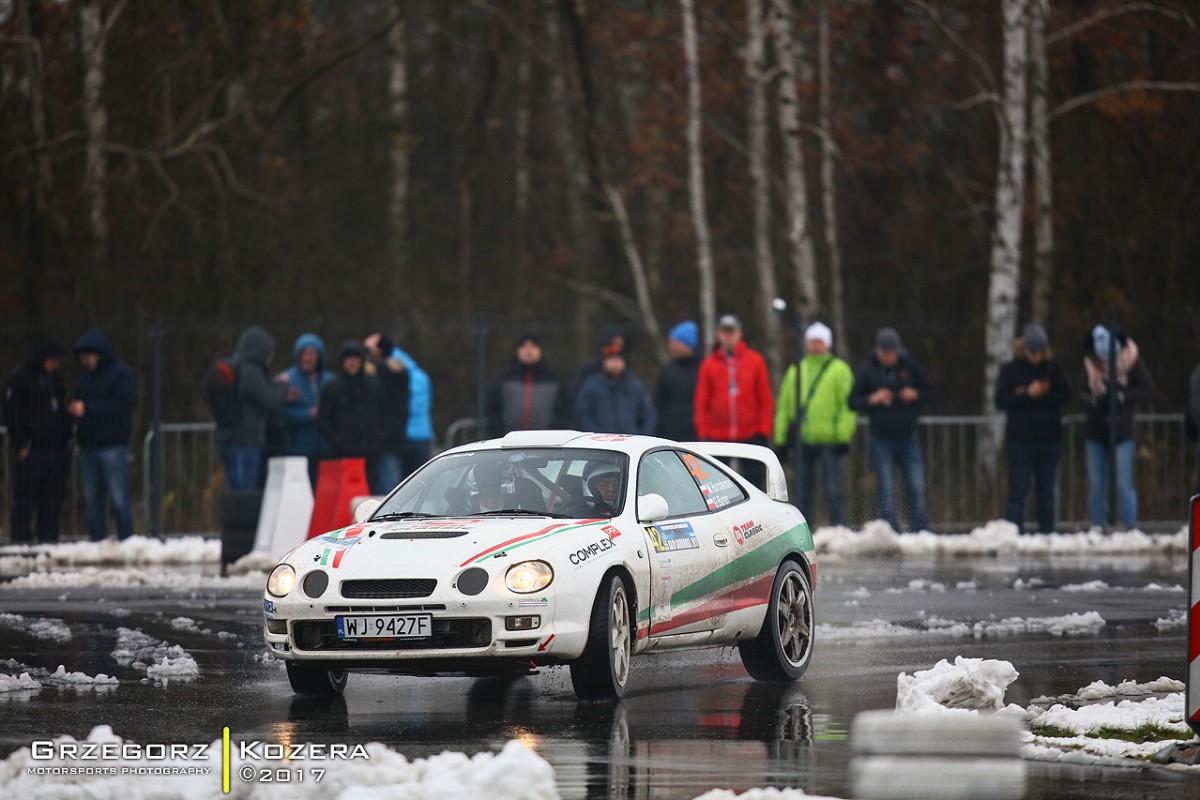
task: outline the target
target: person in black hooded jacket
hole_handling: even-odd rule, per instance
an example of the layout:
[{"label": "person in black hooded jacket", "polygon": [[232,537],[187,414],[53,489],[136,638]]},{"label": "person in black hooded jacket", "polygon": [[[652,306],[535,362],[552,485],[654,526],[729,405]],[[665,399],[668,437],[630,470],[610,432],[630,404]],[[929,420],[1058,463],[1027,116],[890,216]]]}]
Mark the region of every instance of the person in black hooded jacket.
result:
[{"label": "person in black hooded jacket", "polygon": [[500,374],[493,385],[489,407],[489,422],[493,435],[500,436],[515,430],[534,430],[569,428],[570,404],[567,388],[563,380],[545,365],[540,337],[535,333],[524,333],[516,342],[512,365]]},{"label": "person in black hooded jacket", "polygon": [[59,371],[65,350],[57,340],[47,339],[35,347],[27,361],[10,375],[4,387],[4,418],[13,457],[13,503],[11,511],[11,541],[15,543],[33,542],[31,525],[36,511],[36,535],[39,542],[58,542],[59,523],[70,465],[71,425],[67,410],[64,384]]},{"label": "person in black hooded jacket", "polygon": [[368,374],[364,368],[367,356],[367,349],[360,341],[348,340],[343,343],[339,354],[337,375],[321,391],[318,415],[318,421],[321,432],[331,444],[334,459],[361,458],[366,461],[366,471],[372,494],[384,494],[394,487],[379,485],[377,460],[384,452],[384,444],[388,438],[387,395],[378,377]]},{"label": "person in black hooded jacket", "polygon": [[81,478],[86,507],[87,527],[90,541],[102,541],[108,537],[107,519],[109,508],[116,523],[119,538],[123,540],[133,535],[133,514],[129,486],[129,441],[132,434],[132,416],[136,398],[136,379],[129,367],[118,359],[108,339],[99,330],[89,330],[76,341],[74,351],[82,367],[74,399],[68,405],[69,414],[76,419]]}]

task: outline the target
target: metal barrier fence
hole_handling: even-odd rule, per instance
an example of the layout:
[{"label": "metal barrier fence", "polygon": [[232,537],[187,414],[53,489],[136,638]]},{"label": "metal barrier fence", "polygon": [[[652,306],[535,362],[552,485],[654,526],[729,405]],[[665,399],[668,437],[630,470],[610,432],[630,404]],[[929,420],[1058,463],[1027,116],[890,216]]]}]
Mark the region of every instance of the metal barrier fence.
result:
[{"label": "metal barrier fence", "polygon": [[[976,456],[989,426],[996,425],[996,416],[928,416],[920,420],[920,432],[925,458],[928,509],[934,530],[962,531],[1002,517],[1007,488],[1003,446],[994,470],[979,469]],[[1194,487],[1194,445],[1185,439],[1183,414],[1137,414],[1135,470],[1139,526],[1147,530],[1177,530],[1186,516],[1187,502]],[[223,481],[214,443],[215,427],[211,422],[163,423],[164,492],[161,510],[165,533],[210,532],[218,530],[217,500]],[[1063,457],[1060,469],[1058,492],[1059,531],[1088,528],[1086,459],[1083,441],[1083,414],[1064,417]],[[869,467],[865,419],[860,419],[860,429],[844,463],[849,524],[858,525],[875,517],[874,480]],[[134,500],[140,533],[150,529],[151,474],[149,468],[153,431],[147,433],[131,468],[131,485],[142,489]],[[63,517],[64,538],[83,537],[83,506],[76,466],[73,470]],[[6,430],[0,426],[0,481],[3,487],[0,527],[7,532],[12,495],[11,454]],[[449,425],[441,447],[445,448],[474,441],[475,420],[462,418]],[[804,510],[817,526],[828,518],[818,490],[818,507]],[[1026,520],[1034,518],[1031,495]]]}]

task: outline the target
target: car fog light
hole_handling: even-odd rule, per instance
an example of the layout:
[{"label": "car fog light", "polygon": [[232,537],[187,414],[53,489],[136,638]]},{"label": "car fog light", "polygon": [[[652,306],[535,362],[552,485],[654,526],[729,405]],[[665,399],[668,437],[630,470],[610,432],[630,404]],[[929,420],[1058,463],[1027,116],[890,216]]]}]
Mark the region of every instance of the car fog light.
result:
[{"label": "car fog light", "polygon": [[267,621],[267,627],[268,633],[280,635],[287,633],[287,620],[281,619],[271,619]]},{"label": "car fog light", "polygon": [[282,598],[288,595],[295,586],[296,578],[295,570],[290,565],[283,563],[274,568],[267,582],[267,592],[274,596]]},{"label": "car fog light", "polygon": [[526,561],[514,565],[506,572],[505,581],[507,588],[515,593],[526,594],[542,590],[553,581],[553,571],[550,565],[543,561]]},{"label": "car fog light", "polygon": [[322,570],[314,570],[305,576],[302,583],[305,594],[314,599],[321,597],[329,585],[329,581],[328,574]]},{"label": "car fog light", "polygon": [[505,629],[508,631],[523,631],[534,630],[540,627],[540,616],[534,615],[532,616],[511,616],[505,618]]}]

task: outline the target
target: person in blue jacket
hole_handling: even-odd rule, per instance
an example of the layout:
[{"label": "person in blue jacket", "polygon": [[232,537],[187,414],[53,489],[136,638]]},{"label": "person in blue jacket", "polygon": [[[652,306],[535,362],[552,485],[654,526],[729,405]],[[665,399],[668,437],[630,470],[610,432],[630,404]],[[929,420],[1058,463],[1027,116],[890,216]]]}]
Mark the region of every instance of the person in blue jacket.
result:
[{"label": "person in blue jacket", "polygon": [[75,398],[68,405],[68,413],[76,419],[81,481],[86,507],[86,522],[90,541],[102,541],[108,538],[108,514],[109,510],[116,521],[119,540],[128,539],[134,532],[132,504],[129,486],[130,457],[128,449],[132,431],[132,416],[136,399],[136,378],[128,366],[118,359],[108,339],[99,330],[89,330],[79,337],[73,348],[82,368],[78,380]]},{"label": "person in blue jacket", "polygon": [[392,341],[375,333],[366,340],[369,347],[373,344],[382,351],[391,353],[391,357],[400,359],[404,364],[409,376],[409,410],[402,453],[403,452],[401,481],[432,458],[434,434],[431,413],[433,392],[431,380],[428,375],[409,354]]},{"label": "person in blue jacket", "polygon": [[284,406],[284,421],[287,433],[286,453],[290,456],[304,456],[308,461],[308,470],[312,487],[316,488],[320,461],[331,456],[330,445],[321,433],[318,424],[320,391],[334,378],[334,374],[325,367],[326,353],[322,339],[314,333],[304,333],[296,339],[293,349],[294,364],[278,376],[278,380],[297,390]]},{"label": "person in blue jacket", "polygon": [[602,370],[586,377],[577,394],[574,406],[575,423],[580,430],[593,432],[654,435],[658,417],[642,381],[627,370],[624,348],[619,345],[606,345],[602,352]]}]

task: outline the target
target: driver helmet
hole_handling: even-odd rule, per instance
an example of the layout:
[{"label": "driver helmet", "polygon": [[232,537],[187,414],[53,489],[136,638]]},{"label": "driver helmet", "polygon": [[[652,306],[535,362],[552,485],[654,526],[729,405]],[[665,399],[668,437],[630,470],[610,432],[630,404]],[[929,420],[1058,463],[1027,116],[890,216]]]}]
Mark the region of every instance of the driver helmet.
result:
[{"label": "driver helmet", "polygon": [[473,478],[476,492],[483,493],[503,493],[504,487],[504,468],[502,464],[490,461],[476,464],[473,469]]},{"label": "driver helmet", "polygon": [[584,472],[584,482],[590,494],[595,497],[602,497],[597,485],[602,478],[621,478],[621,469],[616,463],[609,461],[596,461],[589,463]]}]

